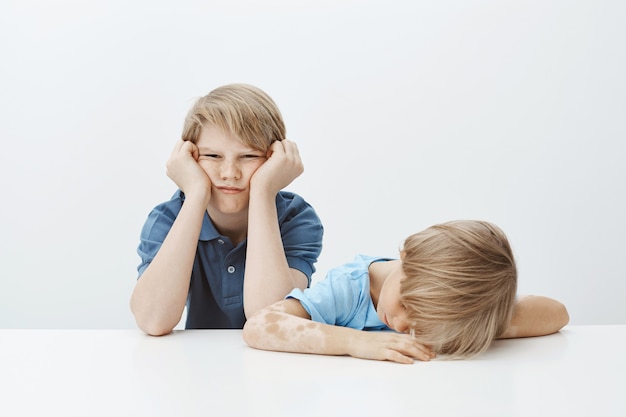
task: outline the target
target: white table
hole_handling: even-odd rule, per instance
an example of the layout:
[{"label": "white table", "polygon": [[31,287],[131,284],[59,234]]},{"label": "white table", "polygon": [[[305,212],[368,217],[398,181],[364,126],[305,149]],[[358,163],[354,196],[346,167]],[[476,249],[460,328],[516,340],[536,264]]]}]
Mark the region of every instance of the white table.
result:
[{"label": "white table", "polygon": [[177,331],[165,337],[155,338],[134,330],[0,330],[0,416],[272,416],[425,416],[626,416],[626,325],[568,326],[558,334],[537,338],[498,341],[484,354],[473,360],[416,362],[412,366],[351,358],[258,351],[244,344],[239,330],[209,330]]}]

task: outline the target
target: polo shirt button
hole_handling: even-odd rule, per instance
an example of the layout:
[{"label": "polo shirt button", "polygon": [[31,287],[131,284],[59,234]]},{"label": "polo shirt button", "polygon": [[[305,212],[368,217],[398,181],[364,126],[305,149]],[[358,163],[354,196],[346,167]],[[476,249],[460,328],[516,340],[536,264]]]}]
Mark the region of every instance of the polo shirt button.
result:
[{"label": "polo shirt button", "polygon": [[223,245],[225,243],[224,240],[220,239],[218,239],[218,243],[221,245]]},{"label": "polo shirt button", "polygon": [[230,265],[227,269],[228,273],[232,273],[231,274],[235,272],[235,267],[231,265],[231,267]]}]

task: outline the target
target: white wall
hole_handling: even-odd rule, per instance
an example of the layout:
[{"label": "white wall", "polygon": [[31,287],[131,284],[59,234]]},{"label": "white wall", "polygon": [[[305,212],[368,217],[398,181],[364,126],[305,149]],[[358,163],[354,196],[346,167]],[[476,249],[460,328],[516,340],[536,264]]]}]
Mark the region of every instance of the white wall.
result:
[{"label": "white wall", "polygon": [[567,303],[573,324],[626,323],[626,274],[624,264],[626,152],[626,90],[626,4],[618,0],[558,1],[415,1],[284,0],[264,1],[76,1],[18,0],[0,4],[0,158],[2,201],[0,208],[0,327],[134,328],[127,302],[136,276],[138,234],[149,209],[173,194],[174,186],[165,175],[164,163],[181,130],[183,117],[195,98],[229,82],[248,82],[263,88],[276,100],[287,123],[288,136],[298,143],[307,171],[289,187],[314,204],[325,225],[325,243],[315,280],[321,279],[327,268],[351,259],[356,253],[395,256],[403,238],[434,223],[463,217],[491,220],[507,231],[519,263],[521,293],[546,294]]}]

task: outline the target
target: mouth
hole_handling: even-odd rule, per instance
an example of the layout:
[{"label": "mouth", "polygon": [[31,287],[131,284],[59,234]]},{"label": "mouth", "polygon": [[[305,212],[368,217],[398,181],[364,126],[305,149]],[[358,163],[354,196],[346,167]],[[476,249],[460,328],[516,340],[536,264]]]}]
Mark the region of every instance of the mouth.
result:
[{"label": "mouth", "polygon": [[240,193],[244,191],[242,188],[232,187],[227,186],[224,186],[220,187],[216,187],[216,189],[220,190],[222,193],[227,194],[236,194]]}]

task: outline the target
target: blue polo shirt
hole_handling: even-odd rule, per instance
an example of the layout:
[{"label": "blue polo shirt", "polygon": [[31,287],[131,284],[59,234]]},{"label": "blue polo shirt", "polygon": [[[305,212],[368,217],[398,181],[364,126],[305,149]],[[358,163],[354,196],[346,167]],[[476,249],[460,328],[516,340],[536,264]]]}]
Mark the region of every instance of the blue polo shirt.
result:
[{"label": "blue polo shirt", "polygon": [[[229,238],[218,233],[207,212],[205,212],[192,272],[187,303],[186,329],[209,328],[242,328],[246,320],[243,309],[243,285],[247,240],[242,241],[235,247]],[[319,218],[313,208],[301,197],[291,192],[281,191],[276,195],[276,202],[279,226],[287,261],[290,267],[302,271],[308,278],[310,284],[312,275],[315,271],[314,264],[318,258],[322,248],[323,227]],[[159,205],[152,210],[143,226],[137,251],[141,259],[138,269],[139,278],[155,257],[180,210],[184,201],[184,194],[179,189],[170,200]]]}]

